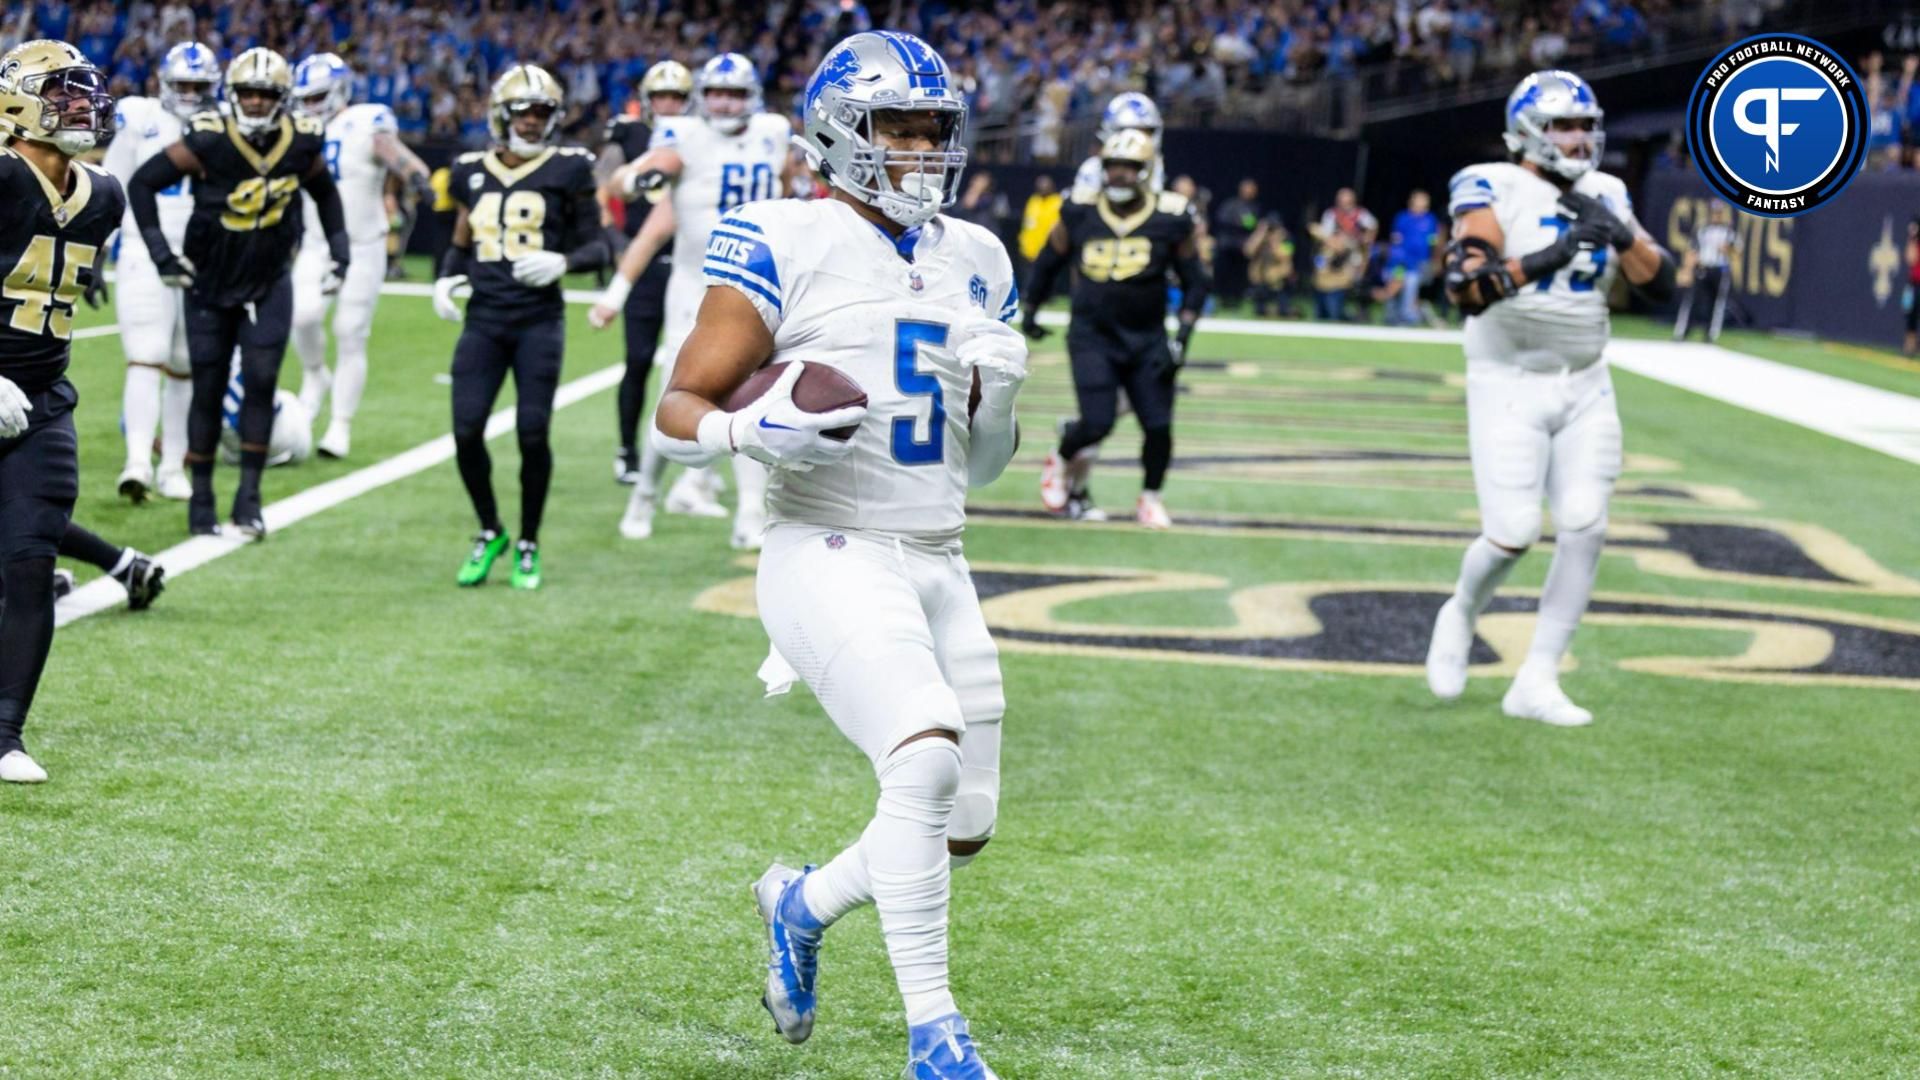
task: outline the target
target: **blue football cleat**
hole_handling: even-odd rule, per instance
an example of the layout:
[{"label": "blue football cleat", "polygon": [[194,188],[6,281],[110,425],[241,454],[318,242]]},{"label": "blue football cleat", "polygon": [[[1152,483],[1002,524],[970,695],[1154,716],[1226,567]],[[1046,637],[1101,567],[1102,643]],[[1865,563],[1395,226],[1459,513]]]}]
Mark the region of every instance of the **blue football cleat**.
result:
[{"label": "blue football cleat", "polygon": [[824,928],[807,912],[799,890],[812,865],[798,871],[775,862],[753,886],[756,903],[768,929],[770,948],[766,986],[761,1002],[773,1018],[777,1031],[792,1044],[803,1043],[811,1034],[815,1013],[815,985],[819,948]]},{"label": "blue football cleat", "polygon": [[969,1034],[966,1020],[957,1012],[925,1024],[910,1027],[910,1059],[905,1076],[906,1080],[998,1080],[997,1074],[982,1060]]}]

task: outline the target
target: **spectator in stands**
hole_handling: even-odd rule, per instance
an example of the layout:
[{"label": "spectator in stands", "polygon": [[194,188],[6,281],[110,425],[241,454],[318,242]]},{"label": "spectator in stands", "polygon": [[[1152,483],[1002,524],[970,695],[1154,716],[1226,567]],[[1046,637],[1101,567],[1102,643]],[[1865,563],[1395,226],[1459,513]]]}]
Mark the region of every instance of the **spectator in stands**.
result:
[{"label": "spectator in stands", "polygon": [[1322,214],[1318,226],[1319,234],[1344,233],[1355,250],[1363,251],[1371,246],[1378,234],[1378,220],[1365,208],[1358,204],[1356,191],[1349,187],[1342,187],[1336,194],[1334,204]]},{"label": "spectator in stands", "polygon": [[1266,316],[1271,306],[1273,314],[1288,318],[1296,317],[1292,298],[1296,281],[1295,248],[1291,235],[1277,214],[1270,214],[1263,218],[1247,241],[1246,250],[1249,262],[1250,292],[1254,313],[1258,316]]},{"label": "spectator in stands", "polygon": [[1330,321],[1346,321],[1346,297],[1357,285],[1366,265],[1366,256],[1353,237],[1344,231],[1335,230],[1318,234],[1312,283],[1315,295],[1315,314],[1320,319]]},{"label": "spectator in stands", "polygon": [[992,174],[982,168],[968,171],[966,190],[950,214],[987,229],[997,237],[1004,237],[1011,214],[1007,197],[996,189]]},{"label": "spectator in stands", "polygon": [[1884,70],[1884,56],[1876,49],[1864,58],[1860,72],[1868,108],[1867,168],[1886,168],[1898,165],[1901,159],[1901,140],[1900,115],[1895,106],[1895,93]]},{"label": "spectator in stands", "polygon": [[1920,216],[1909,221],[1904,249],[1909,280],[1903,294],[1903,304],[1906,320],[1906,330],[1903,347],[1903,354],[1910,358],[1914,357],[1920,342]]},{"label": "spectator in stands", "polygon": [[1236,306],[1242,301],[1248,285],[1248,268],[1247,245],[1261,219],[1258,183],[1251,178],[1243,178],[1239,183],[1236,197],[1223,202],[1216,210],[1213,219],[1213,233],[1217,242],[1215,250],[1214,275],[1215,294],[1222,306]]},{"label": "spectator in stands", "polygon": [[1430,200],[1427,191],[1416,189],[1409,196],[1407,208],[1396,215],[1388,244],[1388,288],[1390,303],[1386,318],[1389,325],[1417,325],[1422,321],[1419,306],[1421,287],[1435,261],[1440,231],[1439,219],[1430,211]]},{"label": "spectator in stands", "polygon": [[1018,238],[1018,251],[1022,264],[1017,270],[1022,279],[1025,275],[1025,269],[1037,256],[1059,218],[1062,199],[1053,177],[1043,173],[1035,178],[1033,191],[1025,203]]}]

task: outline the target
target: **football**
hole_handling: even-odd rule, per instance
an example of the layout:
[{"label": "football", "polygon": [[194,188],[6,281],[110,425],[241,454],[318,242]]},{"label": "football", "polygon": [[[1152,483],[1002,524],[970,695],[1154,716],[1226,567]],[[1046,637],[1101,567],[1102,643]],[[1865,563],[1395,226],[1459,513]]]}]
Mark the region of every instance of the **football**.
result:
[{"label": "football", "polygon": [[[823,413],[846,407],[867,405],[868,397],[860,386],[839,370],[822,364],[808,364],[793,387],[792,397],[796,405],[805,412]],[[788,365],[782,362],[765,366],[757,370],[730,395],[724,407],[729,411],[738,411],[764,395],[779,378]],[[822,432],[828,437],[843,441],[852,438],[858,426],[847,426]]]}]

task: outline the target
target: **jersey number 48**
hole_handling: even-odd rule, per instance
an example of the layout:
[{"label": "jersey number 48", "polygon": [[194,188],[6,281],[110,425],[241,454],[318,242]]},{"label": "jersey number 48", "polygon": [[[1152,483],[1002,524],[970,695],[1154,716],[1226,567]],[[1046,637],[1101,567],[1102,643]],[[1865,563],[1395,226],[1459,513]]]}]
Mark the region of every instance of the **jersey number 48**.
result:
[{"label": "jersey number 48", "polygon": [[503,195],[498,192],[486,192],[475,202],[469,216],[476,260],[484,262],[515,259],[522,255],[543,250],[546,200],[539,192],[520,190]]}]

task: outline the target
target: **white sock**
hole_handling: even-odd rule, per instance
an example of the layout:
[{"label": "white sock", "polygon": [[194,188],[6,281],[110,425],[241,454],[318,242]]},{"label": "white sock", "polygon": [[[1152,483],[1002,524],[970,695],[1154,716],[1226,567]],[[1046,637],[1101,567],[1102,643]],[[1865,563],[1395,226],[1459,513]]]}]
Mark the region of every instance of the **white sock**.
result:
[{"label": "white sock", "polygon": [[887,948],[905,1005],[909,1025],[922,1024],[957,1011],[949,988],[947,922],[950,881],[946,834],[961,771],[959,746],[946,738],[930,737],[906,744],[895,751],[879,770],[881,789],[875,815],[860,839]]},{"label": "white sock", "polygon": [[161,369],[141,364],[129,364],[126,370],[123,398],[123,418],[128,465],[149,463],[152,459],[153,443],[160,421],[160,403],[162,375]]},{"label": "white sock", "polygon": [[1471,544],[1464,555],[1454,596],[1475,617],[1483,611],[1520,556],[1502,548],[1480,535]]},{"label": "white sock", "polygon": [[640,477],[637,482],[638,487],[649,494],[657,494],[662,479],[670,461],[656,450],[648,434],[654,429],[655,415],[649,411],[639,439],[641,446]]},{"label": "white sock", "polygon": [[1566,651],[1589,602],[1605,537],[1605,521],[1597,526],[1581,531],[1556,533],[1554,553],[1540,599],[1535,634],[1521,673],[1557,679],[1559,661]]},{"label": "white sock", "polygon": [[364,340],[356,344],[343,339],[338,342],[334,380],[331,392],[331,420],[336,421],[350,421],[355,415],[366,385],[368,372],[368,357]]},{"label": "white sock", "polygon": [[317,319],[311,323],[293,326],[291,337],[292,343],[303,367],[303,379],[299,396],[308,409],[310,416],[316,415],[320,405],[324,404],[324,393],[319,391],[329,377],[326,367],[326,332],[323,320]]},{"label": "white sock", "polygon": [[160,469],[162,473],[181,472],[185,469],[184,458],[188,448],[188,434],[189,416],[192,399],[192,383],[190,378],[168,374],[163,389],[163,403],[162,442]]},{"label": "white sock", "polygon": [[830,925],[848,913],[872,900],[872,890],[861,841],[856,841],[830,861],[807,876],[802,885],[802,895],[807,908],[823,926]]}]

